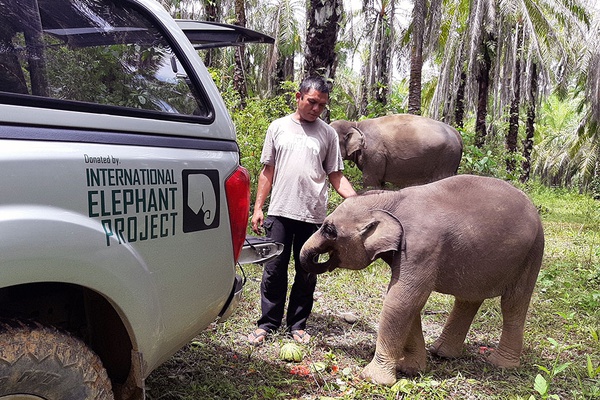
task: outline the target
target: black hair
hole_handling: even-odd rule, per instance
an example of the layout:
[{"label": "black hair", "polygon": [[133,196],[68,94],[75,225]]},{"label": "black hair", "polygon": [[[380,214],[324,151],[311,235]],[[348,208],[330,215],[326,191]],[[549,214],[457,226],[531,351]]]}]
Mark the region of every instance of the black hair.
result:
[{"label": "black hair", "polygon": [[329,83],[323,78],[319,76],[311,76],[304,78],[300,84],[299,88],[299,92],[303,94],[309,92],[311,88],[320,92],[329,94],[331,89]]}]

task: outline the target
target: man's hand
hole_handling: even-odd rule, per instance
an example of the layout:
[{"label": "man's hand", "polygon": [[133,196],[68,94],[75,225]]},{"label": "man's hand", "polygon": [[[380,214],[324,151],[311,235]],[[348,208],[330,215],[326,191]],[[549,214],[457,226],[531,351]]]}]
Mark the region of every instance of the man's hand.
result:
[{"label": "man's hand", "polygon": [[252,219],[252,231],[259,235],[262,235],[262,228],[264,220],[264,215],[262,210],[260,209],[255,209]]},{"label": "man's hand", "polygon": [[274,173],[274,166],[264,164],[259,176],[256,199],[254,207],[254,211],[252,219],[252,230],[257,234],[262,234],[262,228],[264,220],[264,215],[262,210],[263,206],[272,186]]},{"label": "man's hand", "polygon": [[333,187],[344,199],[353,196],[357,195],[351,184],[347,178],[343,174],[341,171],[334,171],[328,175],[330,183]]}]

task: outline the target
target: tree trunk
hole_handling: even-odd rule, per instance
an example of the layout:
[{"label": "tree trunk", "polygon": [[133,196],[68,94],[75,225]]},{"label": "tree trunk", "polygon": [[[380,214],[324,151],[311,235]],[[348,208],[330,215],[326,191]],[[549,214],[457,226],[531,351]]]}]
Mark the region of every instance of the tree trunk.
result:
[{"label": "tree trunk", "polygon": [[391,82],[392,60],[392,48],[395,40],[394,35],[395,3],[396,2],[392,1],[386,4],[389,8],[383,8],[379,14],[381,21],[379,24],[379,29],[376,35],[375,43],[377,50],[375,56],[375,86],[373,89],[373,97],[378,103],[384,106],[388,103]]},{"label": "tree trunk", "polygon": [[413,29],[411,38],[410,75],[409,89],[408,108],[408,113],[419,115],[421,114],[421,86],[423,59],[423,40],[426,9],[425,0],[414,0],[414,6],[412,14],[413,22],[412,20]]},{"label": "tree trunk", "polygon": [[454,116],[455,122],[455,126],[460,128],[464,128],[465,100],[466,81],[467,77],[463,69],[460,74],[460,79],[459,84],[457,90],[455,110]]},{"label": "tree trunk", "polygon": [[[338,33],[343,12],[343,4],[342,0],[333,0],[329,1],[315,0],[308,0],[309,5],[307,11],[307,28],[304,72],[305,76],[312,76],[317,75],[322,77],[331,82],[334,81],[337,64],[337,56],[335,50]],[[322,118],[328,123],[330,119],[330,112],[328,108],[323,113]]]},{"label": "tree trunk", "polygon": [[28,55],[28,62],[31,85],[31,91],[33,95],[49,97],[48,82],[46,59],[44,55],[45,44],[40,13],[37,5],[37,1],[33,2],[25,2],[25,14],[30,16],[32,22],[24,32],[25,41],[28,45],[29,54]]},{"label": "tree trunk", "polygon": [[[233,82],[234,87],[239,96],[240,102],[240,108],[243,109],[246,107],[247,91],[245,70],[247,70],[245,52],[245,46],[240,46],[235,49],[235,64]],[[246,23],[245,0],[235,0],[235,10],[236,18],[235,25],[246,27]]]},{"label": "tree trunk", "polygon": [[328,79],[334,79],[337,65],[337,56],[335,50],[340,23],[343,11],[343,4],[341,0],[336,0],[324,2],[320,0],[309,0],[309,6],[307,12],[307,29],[304,71],[306,76],[318,75]]},{"label": "tree trunk", "polygon": [[483,40],[481,44],[481,50],[482,58],[479,64],[479,72],[477,77],[478,87],[478,93],[476,119],[475,132],[475,146],[481,149],[485,143],[487,135],[486,121],[488,110],[487,111],[488,104],[489,90],[491,63],[490,47],[495,40],[494,36],[488,33],[483,36]]},{"label": "tree trunk", "polygon": [[[279,83],[286,81],[294,81],[294,62],[293,57],[285,57],[281,55],[280,56],[277,62],[276,75]],[[280,86],[275,92],[279,94],[284,94]]]},{"label": "tree trunk", "polygon": [[368,69],[367,65],[363,65],[362,69],[361,86],[361,94],[360,99],[359,114],[365,116],[367,115],[367,111],[368,107],[369,99],[370,88],[368,76]]},{"label": "tree trunk", "polygon": [[523,141],[523,155],[524,159],[522,163],[522,173],[520,179],[523,183],[529,180],[531,169],[531,155],[533,147],[534,130],[534,126],[536,115],[536,101],[538,84],[537,65],[534,61],[531,67],[531,75],[530,90],[528,102],[526,129],[526,137]]},{"label": "tree trunk", "polygon": [[520,92],[520,83],[522,56],[523,34],[521,27],[517,24],[517,45],[514,71],[513,92],[513,98],[510,105],[509,126],[505,141],[505,145],[508,152],[506,162],[507,172],[512,173],[516,168],[516,162],[514,157],[517,151],[519,120]]},{"label": "tree trunk", "polygon": [[[214,22],[218,22],[218,18],[220,14],[220,7],[219,0],[208,0],[204,2],[204,7],[205,17],[206,21]],[[214,61],[216,57],[216,49],[208,49],[205,54],[204,62],[207,68],[213,67]]]}]

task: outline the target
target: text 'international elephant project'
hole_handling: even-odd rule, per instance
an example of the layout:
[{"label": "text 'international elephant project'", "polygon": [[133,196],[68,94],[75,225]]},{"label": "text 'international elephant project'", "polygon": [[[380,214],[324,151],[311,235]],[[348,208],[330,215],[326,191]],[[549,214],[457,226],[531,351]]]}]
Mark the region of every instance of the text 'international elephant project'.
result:
[{"label": "text 'international elephant project'", "polygon": [[[379,258],[391,266],[391,279],[383,305],[374,357],[362,372],[362,377],[377,383],[391,385],[396,383],[396,371],[412,375],[424,370],[426,363],[426,352],[420,313],[432,291],[455,296],[455,303],[441,334],[429,351],[442,357],[458,357],[471,324],[484,299],[500,296],[503,326],[497,349],[487,358],[490,363],[499,367],[510,368],[519,366],[523,342],[523,331],[530,300],[541,265],[544,249],[544,235],[541,221],[536,208],[525,194],[510,184],[499,179],[469,175],[456,175],[429,184],[408,187],[397,191],[374,190],[347,199],[328,216],[321,227],[303,246],[300,257],[304,270],[319,274],[338,268],[356,270],[363,269]],[[328,261],[318,262],[319,255],[328,254]]]}]

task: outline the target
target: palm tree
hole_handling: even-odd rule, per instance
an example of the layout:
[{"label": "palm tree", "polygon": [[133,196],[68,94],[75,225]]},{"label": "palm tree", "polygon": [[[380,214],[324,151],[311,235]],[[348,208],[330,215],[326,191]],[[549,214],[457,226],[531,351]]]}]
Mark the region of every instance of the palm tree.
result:
[{"label": "palm tree", "polygon": [[505,138],[505,144],[508,155],[506,159],[506,170],[510,173],[514,172],[516,165],[515,154],[517,153],[517,149],[519,122],[519,111],[521,100],[521,67],[522,61],[523,31],[521,26],[518,22],[515,27],[516,52],[514,61],[512,85],[512,97],[510,102],[508,131]]},{"label": "palm tree", "polygon": [[[449,21],[450,33],[443,36],[445,50],[438,83],[430,111],[433,116],[462,125],[462,120],[468,110],[476,110],[476,145],[481,147],[489,139],[486,124],[488,112],[493,116],[493,121],[501,121],[505,113],[512,107],[507,124],[510,128],[507,133],[507,150],[517,152],[519,114],[520,106],[526,101],[528,120],[526,126],[526,138],[523,152],[525,170],[529,162],[536,114],[535,106],[553,85],[563,92],[570,75],[569,67],[577,64],[574,60],[575,56],[567,40],[582,37],[587,17],[578,0],[501,0],[475,0],[471,2],[459,0],[451,4],[455,7],[446,6],[444,14]],[[509,170],[517,166],[509,163]],[[492,126],[492,133],[498,128]],[[488,103],[493,107],[489,111]],[[523,178],[528,178],[525,171]],[[527,94],[523,99],[521,93]]]},{"label": "palm tree", "polygon": [[[335,49],[337,41],[340,23],[343,13],[343,7],[342,0],[334,0],[326,2],[319,0],[311,0],[308,2],[307,17],[307,24],[306,41],[304,61],[304,76],[310,76],[317,75],[323,77],[331,82],[334,80],[338,61]],[[330,122],[330,112],[327,108],[322,116],[326,122]]]},{"label": "palm tree", "polygon": [[[204,0],[204,19],[207,21],[216,22],[220,21],[220,16],[222,15],[221,8],[220,0]],[[204,62],[207,67],[212,67],[215,61],[217,51],[214,49],[208,49],[205,54]]]},{"label": "palm tree", "polygon": [[477,146],[482,147],[487,135],[486,120],[488,112],[489,91],[492,85],[490,74],[492,70],[496,44],[496,13],[497,5],[495,0],[457,0],[459,1],[444,3],[440,40],[436,50],[441,61],[440,74],[429,111],[431,116],[459,127],[463,126],[464,119],[469,110],[475,110],[476,114],[475,137]]},{"label": "palm tree", "polygon": [[577,112],[579,100],[570,99],[562,100],[556,95],[552,95],[542,103],[539,117],[541,122],[539,130],[540,142],[534,149],[535,156],[532,164],[532,168],[536,175],[541,177],[542,181],[550,185],[570,186],[577,183],[583,189],[591,182],[592,172],[598,169],[596,156],[600,150],[600,142],[584,139],[578,132],[579,116]]},{"label": "palm tree", "polygon": [[529,180],[531,172],[531,157],[533,150],[535,131],[535,127],[534,127],[536,116],[537,94],[538,89],[537,72],[537,63],[532,62],[530,67],[531,69],[531,81],[530,83],[527,104],[527,116],[525,132],[526,132],[526,136],[523,142],[523,152],[522,171],[520,181],[524,183]]},{"label": "palm tree", "polygon": [[[589,188],[592,183],[598,184],[600,175],[600,20],[600,16],[596,13],[592,27],[588,32],[587,39],[577,46],[577,42],[572,43],[577,51],[579,63],[582,67],[578,74],[577,85],[574,91],[568,97],[561,93],[561,100],[556,96],[552,97],[549,102],[545,103],[542,112],[543,117],[550,120],[544,125],[555,128],[541,133],[542,141],[538,147],[534,165],[535,172],[541,176],[546,183],[565,185],[577,184],[581,189]],[[545,110],[550,107],[550,111]]]},{"label": "palm tree", "polygon": [[[583,180],[586,186],[591,182],[595,180],[600,184],[600,16],[598,10],[595,15],[595,20],[586,42],[588,51],[584,53],[583,62],[583,73],[579,78],[578,92],[583,92],[584,96],[579,105],[582,115],[578,130],[578,146],[579,152],[587,155],[586,159],[583,163],[584,167],[583,171],[584,173]],[[588,152],[583,151],[585,147],[588,147]]]},{"label": "palm tree", "polygon": [[267,94],[279,93],[281,90],[280,84],[284,81],[294,81],[294,59],[296,55],[301,49],[302,39],[301,31],[302,21],[298,20],[298,16],[303,14],[304,3],[300,0],[272,0],[269,4],[257,8],[258,11],[255,16],[255,20],[257,29],[271,35],[275,38],[275,44],[271,47],[269,59],[264,61],[268,68],[262,68],[266,74]]},{"label": "palm tree", "polygon": [[335,48],[337,41],[340,23],[343,13],[343,5],[341,0],[334,0],[326,2],[319,0],[309,0],[307,11],[307,23],[306,42],[304,56],[304,74],[308,76],[317,75],[333,80],[337,65],[337,58]]},{"label": "palm tree", "polygon": [[[441,61],[440,75],[433,96],[434,100],[429,108],[429,114],[435,118],[441,119],[445,122],[462,128],[465,116],[466,106],[467,73],[465,67],[465,57],[468,41],[464,39],[464,31],[467,26],[466,18],[470,4],[470,0],[461,0],[453,2],[444,2],[440,18],[447,18],[439,22],[440,30],[439,40],[436,47],[431,47],[431,52],[435,52]],[[432,17],[438,13],[430,12]],[[427,25],[434,25],[433,21]]]},{"label": "palm tree", "polygon": [[[586,29],[589,24],[589,15],[579,0],[504,0],[501,17],[502,23],[512,29],[504,29],[510,34],[502,38],[503,50],[498,53],[505,57],[498,69],[506,79],[500,79],[497,83],[509,89],[499,96],[500,105],[499,109],[503,109],[507,99],[510,98],[510,111],[508,132],[506,136],[506,146],[509,153],[516,153],[519,118],[519,108],[521,104],[521,88],[529,94],[527,107],[529,111],[528,129],[527,136],[533,137],[533,128],[535,121],[535,103],[538,96],[538,90],[547,91],[552,81],[559,93],[564,91],[572,73],[570,67],[577,64],[573,42],[583,42]],[[523,154],[526,167],[530,162],[530,153],[526,146]],[[506,167],[509,172],[515,168],[514,157],[510,157]],[[535,92],[531,92],[531,87],[535,87]],[[562,68],[551,69],[557,65]],[[521,179],[526,179],[526,172]]]},{"label": "palm tree", "polygon": [[421,115],[421,85],[423,62],[423,44],[425,28],[425,19],[427,12],[425,0],[414,0],[412,19],[412,27],[410,51],[410,78],[408,104],[408,113]]},{"label": "palm tree", "polygon": [[186,19],[197,19],[203,12],[203,8],[197,1],[193,0],[158,0],[165,8],[170,14],[173,18]]},{"label": "palm tree", "polygon": [[377,4],[376,0],[363,0],[362,13],[364,17],[364,37],[360,40],[368,44],[365,48],[365,61],[363,65],[362,82],[362,97],[360,114],[368,115],[367,105],[373,102],[382,105],[387,104],[391,82],[393,53],[395,49],[397,27],[394,0],[380,0]]}]

